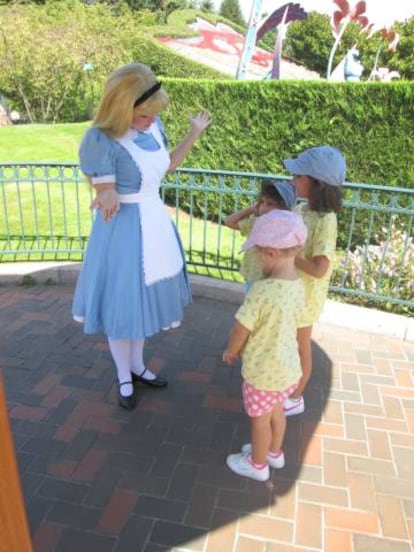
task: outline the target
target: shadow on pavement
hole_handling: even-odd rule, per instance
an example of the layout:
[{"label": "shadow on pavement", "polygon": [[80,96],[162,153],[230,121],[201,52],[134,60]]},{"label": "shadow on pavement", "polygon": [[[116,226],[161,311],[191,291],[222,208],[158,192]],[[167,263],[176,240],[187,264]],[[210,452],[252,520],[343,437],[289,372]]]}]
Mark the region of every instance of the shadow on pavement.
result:
[{"label": "shadow on pavement", "polygon": [[169,388],[156,390],[142,386],[137,389],[140,397],[136,410],[128,413],[117,406],[116,398],[115,373],[104,338],[83,336],[81,327],[70,320],[71,286],[46,287],[36,286],[32,288],[0,288],[0,328],[5,342],[0,365],[5,382],[9,413],[35,551],[46,550],[87,552],[128,551],[159,552],[173,549],[226,551],[225,537],[220,529],[248,514],[284,504],[291,509],[294,505],[292,490],[302,470],[318,473],[318,439],[311,440],[323,414],[331,386],[331,361],[317,345],[313,344],[314,372],[305,396],[306,410],[304,415],[289,418],[285,443],[286,467],[264,484],[233,475],[224,464],[226,455],[237,450],[249,437],[248,419],[242,409],[240,367],[223,365],[221,357],[237,306],[198,297],[187,310],[184,324],[176,330],[161,333],[147,343],[145,353],[149,366],[169,379]]}]

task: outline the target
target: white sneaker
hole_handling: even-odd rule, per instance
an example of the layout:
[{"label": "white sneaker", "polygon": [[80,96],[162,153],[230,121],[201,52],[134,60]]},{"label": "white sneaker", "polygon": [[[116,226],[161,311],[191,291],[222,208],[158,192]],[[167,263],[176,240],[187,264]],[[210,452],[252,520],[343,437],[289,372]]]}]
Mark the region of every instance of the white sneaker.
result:
[{"label": "white sneaker", "polygon": [[235,473],[239,475],[253,479],[259,481],[268,481],[270,474],[268,465],[262,469],[258,469],[253,466],[252,465],[249,460],[249,456],[247,454],[239,453],[227,456],[226,462],[228,467]]},{"label": "white sneaker", "polygon": [[181,321],[173,321],[170,326],[160,328],[164,331],[167,331],[171,329],[175,329],[181,326]]},{"label": "white sneaker", "polygon": [[305,409],[305,406],[303,396],[302,396],[297,399],[289,398],[285,399],[283,408],[285,416],[289,416],[296,415],[303,413]]},{"label": "white sneaker", "polygon": [[[267,456],[267,460],[269,464],[269,466],[276,469],[280,469],[284,467],[285,465],[285,459],[284,454],[281,450],[281,453],[276,458],[269,456]],[[252,454],[251,453],[252,448],[251,443],[246,443],[248,444],[243,445],[241,450],[243,454],[248,455]]]}]

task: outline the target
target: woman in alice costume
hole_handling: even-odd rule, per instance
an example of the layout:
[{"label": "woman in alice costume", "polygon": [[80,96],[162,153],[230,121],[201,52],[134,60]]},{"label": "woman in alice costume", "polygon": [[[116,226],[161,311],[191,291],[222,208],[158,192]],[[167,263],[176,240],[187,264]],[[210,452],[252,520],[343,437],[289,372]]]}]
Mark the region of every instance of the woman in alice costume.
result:
[{"label": "woman in alice costume", "polygon": [[196,140],[211,122],[210,115],[205,110],[190,119],[190,130],[181,143],[170,153],[163,126],[157,115],[168,105],[169,97],[149,67],[139,62],[122,66],[109,76],[92,126],[85,134],[80,147],[80,167],[97,192],[91,206],[96,213],[82,269],[79,275],[74,295],[72,311],[75,320],[83,323],[85,334],[103,333],[107,336],[109,347],[116,367],[119,387],[118,400],[122,408],[131,409],[137,405],[133,382],[138,381],[154,387],[166,387],[167,381],[152,373],[144,364],[143,353],[145,339],[164,329],[177,327],[182,320],[184,307],[191,302],[191,294],[180,237],[160,197],[159,188],[164,176],[178,167]]}]

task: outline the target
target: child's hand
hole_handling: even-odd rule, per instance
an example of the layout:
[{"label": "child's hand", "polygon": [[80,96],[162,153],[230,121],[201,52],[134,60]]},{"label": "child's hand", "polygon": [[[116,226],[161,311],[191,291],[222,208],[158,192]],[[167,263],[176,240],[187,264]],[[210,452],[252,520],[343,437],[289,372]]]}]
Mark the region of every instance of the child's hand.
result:
[{"label": "child's hand", "polygon": [[251,214],[255,215],[259,215],[259,202],[257,202],[257,203],[251,206]]},{"label": "child's hand", "polygon": [[232,354],[227,351],[229,350],[225,350],[223,354],[222,359],[225,363],[229,364],[229,365],[234,363],[236,361],[237,357],[237,355]]}]

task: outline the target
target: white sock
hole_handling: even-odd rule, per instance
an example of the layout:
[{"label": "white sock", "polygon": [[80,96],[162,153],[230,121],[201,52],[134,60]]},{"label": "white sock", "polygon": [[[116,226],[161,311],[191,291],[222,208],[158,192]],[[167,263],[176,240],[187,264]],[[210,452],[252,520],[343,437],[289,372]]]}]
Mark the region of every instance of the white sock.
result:
[{"label": "white sock", "polygon": [[140,340],[131,340],[131,354],[130,363],[131,369],[135,374],[140,375],[145,371],[144,378],[150,380],[157,378],[149,369],[146,369],[143,358],[143,352],[145,341],[144,339]]},{"label": "white sock", "polygon": [[130,382],[131,383],[120,386],[120,394],[124,396],[129,396],[133,394],[133,389],[130,366],[131,346],[131,340],[113,340],[108,337],[108,342],[111,353],[116,366],[119,383]]}]

